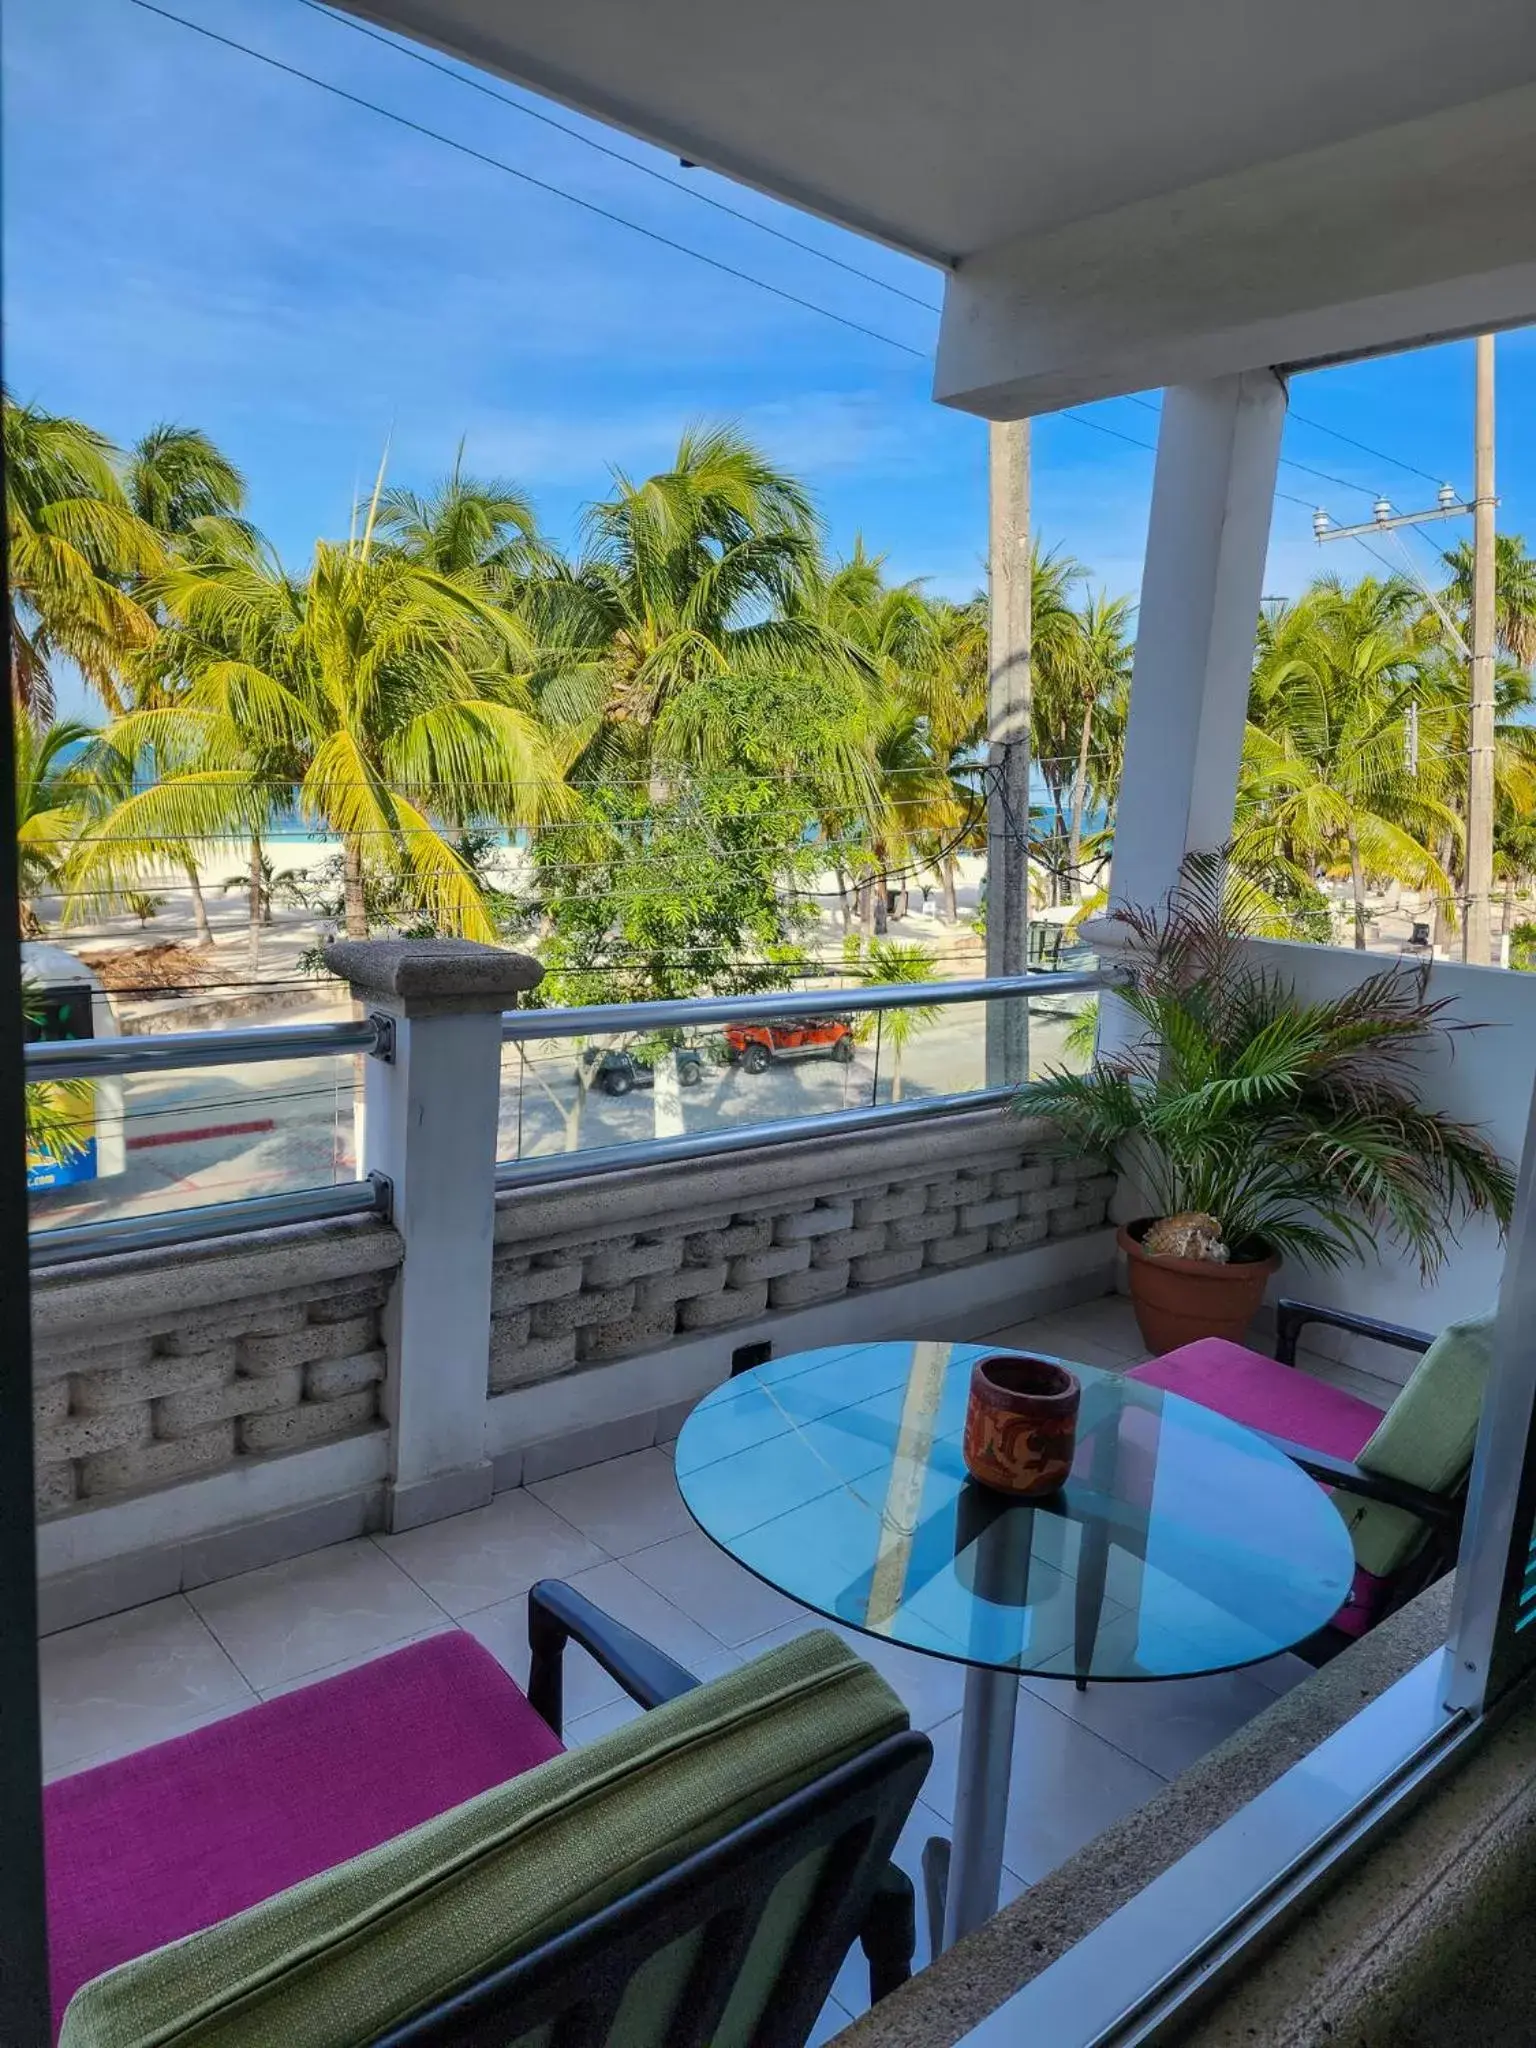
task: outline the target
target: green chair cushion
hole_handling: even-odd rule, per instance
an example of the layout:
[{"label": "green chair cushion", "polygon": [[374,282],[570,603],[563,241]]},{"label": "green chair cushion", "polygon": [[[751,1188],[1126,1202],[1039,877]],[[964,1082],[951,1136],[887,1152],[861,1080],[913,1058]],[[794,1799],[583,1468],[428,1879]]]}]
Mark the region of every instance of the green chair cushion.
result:
[{"label": "green chair cushion", "polygon": [[[828,1631],[815,1631],[624,1725],[585,1748],[565,1753],[377,1848],[218,1925],[103,1974],[74,1995],[65,2017],[59,2048],[362,2048],[405,2018],[474,1982],[618,1898],[816,1778],[909,1725],[903,1705],[878,1674]],[[651,1986],[632,1985],[620,2033],[634,2042],[665,2040],[665,1999],[683,1988],[685,1943],[655,1959]],[[772,1986],[771,1958],[750,1958],[721,2035],[745,2041]],[[788,1941],[773,1930],[794,1914],[778,1899],[765,1916],[766,1940]],[[778,1888],[808,1898],[808,1874],[792,1870]]]},{"label": "green chair cushion", "polygon": [[[1469,1468],[1490,1364],[1493,1318],[1491,1314],[1450,1323],[1434,1341],[1358,1456],[1363,1468],[1437,1493],[1453,1489]],[[1370,1573],[1385,1577],[1404,1566],[1426,1538],[1425,1524],[1406,1510],[1335,1493],[1334,1497],[1351,1531],[1358,1565]]]}]

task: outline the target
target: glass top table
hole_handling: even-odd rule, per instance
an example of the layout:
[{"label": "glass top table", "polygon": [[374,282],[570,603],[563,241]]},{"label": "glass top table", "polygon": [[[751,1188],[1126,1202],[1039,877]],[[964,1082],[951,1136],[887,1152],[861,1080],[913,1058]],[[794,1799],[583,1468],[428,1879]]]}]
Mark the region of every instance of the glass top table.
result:
[{"label": "glass top table", "polygon": [[1024,1673],[1078,1681],[1141,1682],[1214,1673],[1275,1656],[1324,1627],[1345,1600],[1355,1565],[1349,1535],[1326,1493],[1262,1437],[1190,1401],[1066,1360],[1083,1384],[1075,1465],[1061,1493],[1033,1503],[980,1487],[966,1474],[960,1446],[972,1365],[995,1348],[921,1341],[839,1346],[775,1359],[719,1386],[690,1413],[676,1444],[676,1474],[684,1501],[704,1532],[761,1579],[835,1622],[968,1666],[958,1791],[943,1920],[950,1941],[997,1909],[1017,1678]]}]

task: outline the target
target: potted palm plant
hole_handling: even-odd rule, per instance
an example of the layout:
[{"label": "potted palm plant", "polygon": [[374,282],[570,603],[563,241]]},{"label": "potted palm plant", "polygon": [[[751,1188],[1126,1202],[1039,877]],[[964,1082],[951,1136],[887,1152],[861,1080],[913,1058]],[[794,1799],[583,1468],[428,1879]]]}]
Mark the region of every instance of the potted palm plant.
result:
[{"label": "potted palm plant", "polygon": [[1267,923],[1268,898],[1231,870],[1225,852],[1189,856],[1165,907],[1116,911],[1128,980],[1116,996],[1146,1028],[1129,1050],[1098,1058],[1086,1074],[1054,1069],[1017,1092],[1015,1109],[1054,1120],[1065,1150],[1106,1154],[1147,1203],[1147,1214],[1119,1230],[1138,1324],[1157,1352],[1205,1335],[1241,1339],[1259,1305],[1267,1280],[1285,1258],[1334,1269],[1382,1244],[1405,1250],[1431,1278],[1460,1219],[1485,1212],[1506,1225],[1513,1204],[1514,1174],[1478,1128],[1427,1109],[1417,1100],[1416,1064],[1436,1040],[1477,1026],[1447,1020],[1450,999],[1430,997],[1426,969],[1394,960],[1331,1000],[1305,1001],[1244,942]]}]

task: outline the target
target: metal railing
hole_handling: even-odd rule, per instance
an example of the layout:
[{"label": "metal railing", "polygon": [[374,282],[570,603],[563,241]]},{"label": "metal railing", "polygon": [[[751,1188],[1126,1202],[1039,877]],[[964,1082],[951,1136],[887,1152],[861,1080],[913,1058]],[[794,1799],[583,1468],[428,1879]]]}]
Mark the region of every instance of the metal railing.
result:
[{"label": "metal railing", "polygon": [[[865,985],[732,997],[514,1010],[503,1015],[504,1042],[568,1041],[812,1018],[1087,993],[1112,985],[1114,975],[1099,971],[1037,972],[994,980]],[[393,1020],[374,1015],[359,1020],[37,1044],[26,1047],[26,1079],[34,1083],[361,1054],[391,1055]],[[793,1142],[811,1135],[834,1137],[900,1126],[1001,1104],[1012,1089],[986,1086],[961,1093],[752,1121],[671,1137],[644,1137],[500,1163],[496,1175],[497,1188],[521,1188],[625,1168],[640,1168]],[[33,1263],[41,1268],[88,1256],[166,1246],[296,1222],[389,1212],[389,1184],[377,1176],[342,1183],[53,1227],[33,1232]]]},{"label": "metal railing", "polygon": [[387,1020],[375,1016],[356,1021],[181,1033],[149,1034],[32,1044],[25,1048],[25,1078],[34,1082],[111,1076],[120,1073],[191,1069],[376,1051],[387,1031]]},{"label": "metal railing", "polygon": [[288,1223],[322,1221],[362,1214],[388,1215],[391,1195],[388,1181],[376,1174],[368,1179],[201,1206],[194,1209],[110,1218],[33,1234],[29,1257],[34,1270],[89,1256],[139,1250],[273,1228]]},{"label": "metal railing", "polygon": [[639,1169],[804,1140],[809,1135],[834,1137],[952,1116],[958,1112],[1001,1106],[1016,1092],[1009,1086],[905,1102],[800,1116],[671,1137],[634,1140],[610,1146],[498,1163],[495,1176],[498,1189],[537,1186],[582,1174],[626,1168]]},{"label": "metal railing", "polygon": [[1108,981],[1105,971],[1095,970],[1076,973],[1041,972],[995,979],[913,984],[867,984],[810,991],[542,1009],[521,1009],[504,1014],[504,1040],[567,1039],[622,1032],[645,1033],[664,1029],[813,1018],[833,1012],[868,1013],[917,1006],[949,1006],[1012,997],[1100,990]]}]

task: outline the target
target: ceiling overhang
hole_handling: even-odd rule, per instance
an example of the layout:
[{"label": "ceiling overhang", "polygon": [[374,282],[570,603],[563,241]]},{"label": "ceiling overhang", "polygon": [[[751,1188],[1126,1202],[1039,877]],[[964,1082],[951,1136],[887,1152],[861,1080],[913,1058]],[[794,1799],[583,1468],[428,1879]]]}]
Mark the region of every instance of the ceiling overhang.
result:
[{"label": "ceiling overhang", "polygon": [[941,265],[948,273],[935,396],[988,417],[1022,416],[1131,389],[1277,364],[1354,356],[1536,318],[1536,4],[1522,0],[1287,0],[1086,0],[1066,9],[1037,0],[779,0],[773,9],[714,0],[349,0],[350,11],[499,74],[770,194]]}]

